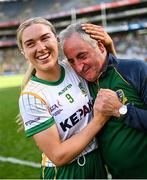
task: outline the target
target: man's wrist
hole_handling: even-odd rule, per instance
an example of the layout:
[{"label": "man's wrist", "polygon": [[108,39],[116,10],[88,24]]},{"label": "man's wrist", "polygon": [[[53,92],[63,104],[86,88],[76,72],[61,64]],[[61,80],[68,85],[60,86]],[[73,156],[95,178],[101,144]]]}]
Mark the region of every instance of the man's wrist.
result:
[{"label": "man's wrist", "polygon": [[128,111],[128,109],[127,105],[123,105],[119,108],[119,112],[121,116],[126,115]]}]

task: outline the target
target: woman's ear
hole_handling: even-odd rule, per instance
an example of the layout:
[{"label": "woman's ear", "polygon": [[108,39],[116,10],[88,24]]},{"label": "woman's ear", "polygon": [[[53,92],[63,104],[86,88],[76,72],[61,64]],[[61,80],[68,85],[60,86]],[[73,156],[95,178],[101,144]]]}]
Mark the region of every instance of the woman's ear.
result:
[{"label": "woman's ear", "polygon": [[21,54],[24,55],[23,49],[22,51],[21,49]]},{"label": "woman's ear", "polygon": [[21,53],[25,58],[27,61],[28,59],[25,54],[23,50],[21,50]]}]

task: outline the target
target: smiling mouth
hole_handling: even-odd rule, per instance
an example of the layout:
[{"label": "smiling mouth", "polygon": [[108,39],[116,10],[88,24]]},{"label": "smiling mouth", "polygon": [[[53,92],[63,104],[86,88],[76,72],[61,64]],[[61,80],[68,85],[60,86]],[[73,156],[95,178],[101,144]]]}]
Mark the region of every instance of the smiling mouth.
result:
[{"label": "smiling mouth", "polygon": [[50,55],[52,53],[47,52],[49,53],[46,53],[37,57],[38,60],[41,61],[46,61]]},{"label": "smiling mouth", "polygon": [[87,74],[89,72],[90,68],[89,66],[85,66],[82,70],[84,74]]}]

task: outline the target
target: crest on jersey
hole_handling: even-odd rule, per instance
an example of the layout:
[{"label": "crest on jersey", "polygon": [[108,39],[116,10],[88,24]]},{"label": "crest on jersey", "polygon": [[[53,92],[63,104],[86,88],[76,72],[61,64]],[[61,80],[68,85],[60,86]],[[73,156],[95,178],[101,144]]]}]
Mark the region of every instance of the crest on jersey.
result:
[{"label": "crest on jersey", "polygon": [[116,93],[119,99],[122,104],[126,104],[128,101],[128,100],[124,93],[122,89],[120,89],[116,91]]},{"label": "crest on jersey", "polygon": [[83,95],[84,94],[86,97],[88,93],[88,92],[84,84],[85,83],[80,82],[79,83],[78,87],[79,87]]}]

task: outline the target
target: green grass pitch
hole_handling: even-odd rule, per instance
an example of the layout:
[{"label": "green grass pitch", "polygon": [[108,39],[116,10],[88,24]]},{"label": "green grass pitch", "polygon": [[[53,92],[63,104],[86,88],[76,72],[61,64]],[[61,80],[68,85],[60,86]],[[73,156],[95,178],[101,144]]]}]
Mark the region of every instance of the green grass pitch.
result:
[{"label": "green grass pitch", "polygon": [[[17,159],[39,163],[41,162],[41,154],[35,144],[31,137],[30,139],[25,138],[24,132],[18,133],[17,132],[18,127],[15,121],[16,121],[16,116],[18,113],[18,100],[20,92],[20,86],[22,78],[22,75],[17,75],[15,76],[0,76],[0,157],[8,158],[9,157],[17,158]],[[9,162],[4,162],[0,161],[0,179],[39,179],[39,177],[40,169],[18,164],[14,164]]]}]

